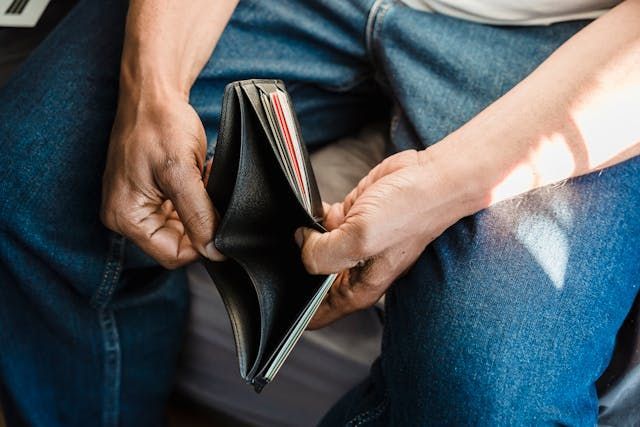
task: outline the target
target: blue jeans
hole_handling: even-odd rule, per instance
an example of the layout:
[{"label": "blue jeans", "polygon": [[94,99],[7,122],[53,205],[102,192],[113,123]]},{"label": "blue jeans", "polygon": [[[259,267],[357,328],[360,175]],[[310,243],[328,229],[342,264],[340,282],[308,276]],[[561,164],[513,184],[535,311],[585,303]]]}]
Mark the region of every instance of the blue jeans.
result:
[{"label": "blue jeans", "polygon": [[[116,108],[119,61],[126,5],[120,0],[81,1],[0,93],[0,395],[10,425],[59,426],[160,426],[175,367],[188,307],[184,271],[167,272],[123,238],[107,231],[98,220],[102,173],[110,128]],[[397,281],[387,296],[386,326],[381,355],[369,378],[337,403],[323,421],[324,425],[406,425],[453,424],[497,425],[542,424],[593,425],[598,412],[594,383],[608,363],[617,331],[637,294],[640,240],[639,191],[640,159],[634,159],[597,174],[588,175],[511,200],[459,221],[428,247],[409,274]],[[391,149],[423,148],[436,143],[526,76],[557,47],[587,23],[573,22],[544,27],[499,27],[480,25],[416,11],[390,0],[331,0],[316,2],[243,0],[191,93],[191,101],[204,121],[209,141],[215,141],[223,86],[232,80],[256,77],[284,78],[294,100],[306,141],[314,146],[347,134],[391,108]]]}]

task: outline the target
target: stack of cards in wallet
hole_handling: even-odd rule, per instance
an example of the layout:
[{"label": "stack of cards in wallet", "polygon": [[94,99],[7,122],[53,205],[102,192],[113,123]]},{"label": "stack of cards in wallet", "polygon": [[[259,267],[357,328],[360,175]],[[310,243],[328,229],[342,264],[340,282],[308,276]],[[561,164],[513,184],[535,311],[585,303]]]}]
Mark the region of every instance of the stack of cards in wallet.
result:
[{"label": "stack of cards in wallet", "polygon": [[261,91],[261,100],[267,116],[272,133],[276,142],[276,153],[283,168],[290,184],[295,191],[300,201],[307,211],[312,215],[312,211],[308,173],[302,152],[302,142],[297,130],[294,114],[286,93],[277,88],[274,92],[266,93]]}]

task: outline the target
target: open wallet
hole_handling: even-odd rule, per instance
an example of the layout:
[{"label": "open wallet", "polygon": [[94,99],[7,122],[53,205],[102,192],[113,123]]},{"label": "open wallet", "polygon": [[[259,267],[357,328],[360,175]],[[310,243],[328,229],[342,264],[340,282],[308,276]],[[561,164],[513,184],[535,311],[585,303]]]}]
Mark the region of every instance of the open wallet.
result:
[{"label": "open wallet", "polygon": [[277,80],[247,80],[231,83],[225,88],[219,133],[206,189],[221,217],[214,238],[215,247],[228,259],[220,262],[204,260],[205,266],[221,296],[230,319],[235,341],[241,376],[259,392],[274,378],[310,321],[335,279],[336,275],[312,275],[306,272],[301,259],[301,252],[294,240],[294,230],[302,226],[325,232],[321,224],[323,209],[319,192],[291,100],[282,82]]}]

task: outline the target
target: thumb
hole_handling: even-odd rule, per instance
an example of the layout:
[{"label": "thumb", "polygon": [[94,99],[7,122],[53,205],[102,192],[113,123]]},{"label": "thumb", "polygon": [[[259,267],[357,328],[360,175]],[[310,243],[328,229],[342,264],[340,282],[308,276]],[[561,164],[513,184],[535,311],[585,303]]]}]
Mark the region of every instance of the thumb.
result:
[{"label": "thumb", "polygon": [[344,223],[345,219],[344,208],[343,203],[339,202],[331,205],[325,204],[325,213],[323,223],[326,229],[330,231],[336,229]]},{"label": "thumb", "polygon": [[296,243],[302,248],[302,260],[308,272],[312,274],[328,274],[340,272],[351,268],[359,263],[358,252],[359,242],[350,234],[346,233],[343,228],[337,228],[329,232],[321,233],[311,229],[302,227],[296,230],[295,235]]},{"label": "thumb", "polygon": [[212,260],[217,261],[223,260],[224,256],[216,249],[213,243],[213,238],[217,221],[217,214],[207,193],[199,170],[194,166],[193,168],[185,168],[180,171],[174,171],[173,179],[169,181],[163,190],[171,200],[195,249],[202,255]]}]

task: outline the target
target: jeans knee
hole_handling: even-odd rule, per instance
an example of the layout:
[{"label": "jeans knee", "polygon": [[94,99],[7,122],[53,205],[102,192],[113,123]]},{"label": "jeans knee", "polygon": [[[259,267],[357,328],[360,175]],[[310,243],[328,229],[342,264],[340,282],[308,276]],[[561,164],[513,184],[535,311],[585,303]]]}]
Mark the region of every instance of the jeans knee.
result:
[{"label": "jeans knee", "polygon": [[[411,422],[415,425],[451,424],[458,425],[512,425],[557,423],[571,425],[592,425],[596,422],[597,406],[594,384],[606,358],[605,345],[593,347],[590,353],[586,347],[590,346],[587,333],[562,322],[562,316],[547,316],[543,309],[519,302],[516,294],[511,306],[495,302],[501,299],[490,294],[479,294],[461,304],[462,293],[446,289],[428,288],[424,282],[413,281],[410,276],[398,282],[387,296],[387,321],[383,346],[382,363],[389,404],[390,418],[394,423]],[[474,283],[463,283],[464,287],[472,287]],[[553,311],[558,309],[548,305],[546,309]]]},{"label": "jeans knee", "polygon": [[[394,424],[435,425],[595,425],[597,412],[597,400],[594,387],[577,379],[575,383],[556,375],[557,366],[543,366],[534,358],[527,360],[526,356],[508,349],[501,349],[498,343],[493,349],[469,336],[465,343],[435,344],[425,340],[423,348],[414,353],[408,351],[404,357],[392,356],[387,352],[383,357],[385,380],[389,405],[389,416]],[[430,345],[437,346],[427,350]]]}]

